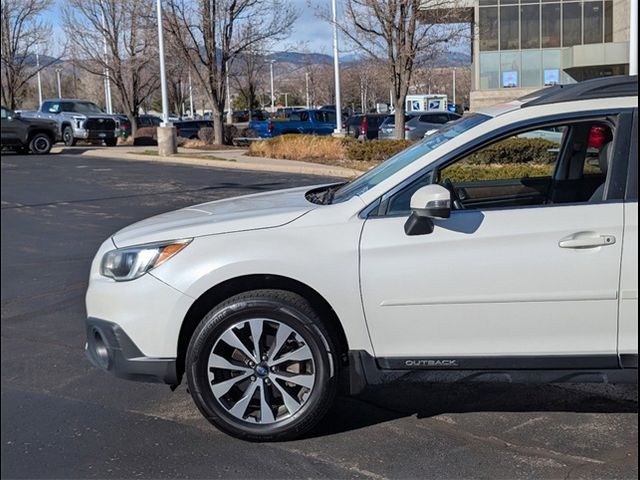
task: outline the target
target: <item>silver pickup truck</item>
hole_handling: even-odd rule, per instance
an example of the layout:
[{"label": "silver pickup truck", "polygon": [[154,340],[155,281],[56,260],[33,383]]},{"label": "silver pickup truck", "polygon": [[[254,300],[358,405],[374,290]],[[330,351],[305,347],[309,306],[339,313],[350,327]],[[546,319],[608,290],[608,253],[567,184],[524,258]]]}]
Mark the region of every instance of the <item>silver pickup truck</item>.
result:
[{"label": "silver pickup truck", "polygon": [[105,113],[94,103],[86,100],[70,99],[53,99],[44,101],[37,112],[22,112],[22,118],[38,118],[55,120],[59,127],[59,137],[66,146],[73,146],[78,140],[103,141],[108,146],[115,146],[117,142],[117,135],[118,121],[116,117]]}]

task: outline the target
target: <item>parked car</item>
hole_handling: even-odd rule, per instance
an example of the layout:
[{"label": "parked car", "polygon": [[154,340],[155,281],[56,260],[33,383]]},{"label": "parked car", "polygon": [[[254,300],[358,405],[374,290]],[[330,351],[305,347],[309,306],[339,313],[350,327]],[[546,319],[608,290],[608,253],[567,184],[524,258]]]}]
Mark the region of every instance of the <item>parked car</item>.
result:
[{"label": "parked car", "polygon": [[390,116],[386,114],[357,114],[359,115],[354,115],[349,118],[346,123],[346,134],[349,136],[360,139],[378,139],[379,128],[383,121]]},{"label": "parked car", "polygon": [[176,132],[177,136],[189,139],[198,139],[198,132],[203,128],[213,128],[213,122],[209,120],[189,120],[185,121],[175,122],[173,124],[176,128]]},{"label": "parked car", "polygon": [[[96,366],[124,378],[178,385],[184,376],[193,399],[207,420],[231,435],[250,440],[280,440],[301,435],[323,419],[338,393],[358,393],[369,384],[378,384],[418,372],[421,380],[435,382],[638,382],[638,164],[638,77],[610,77],[539,91],[536,95],[469,114],[351,181],[296,188],[210,202],[153,217],[120,230],[101,245],[92,264],[87,295],[87,355]],[[530,141],[530,151],[510,138],[551,126],[563,129],[560,148],[551,152]],[[594,130],[599,132],[598,167],[584,163]]]},{"label": "parked car", "polygon": [[335,111],[325,110],[302,110],[291,112],[287,120],[251,121],[248,128],[257,133],[260,138],[270,138],[284,134],[301,134],[330,135],[336,128],[336,116]]},{"label": "parked car", "polygon": [[[384,119],[379,128],[378,139],[383,140],[389,140],[396,139],[395,132],[395,115],[389,115]],[[412,112],[405,114],[405,135],[408,130],[408,127],[406,127],[407,122],[417,114]]]},{"label": "parked car", "polygon": [[20,113],[14,112],[3,106],[1,108],[1,148],[15,150],[19,153],[49,154],[52,146],[57,140],[58,130],[58,126],[56,122],[47,119],[27,118],[23,118]]},{"label": "parked car", "polygon": [[157,127],[161,125],[162,119],[154,115],[141,115],[136,118],[136,124],[138,129],[143,128],[153,127]]},{"label": "parked car", "polygon": [[[427,132],[432,132],[437,130],[450,121],[459,119],[461,116],[455,113],[440,111],[431,111],[427,112],[411,112],[405,116],[405,140],[418,140],[423,138]],[[387,139],[395,139],[395,116],[390,116],[380,128],[380,138]]]},{"label": "parked car", "polygon": [[37,118],[53,120],[58,124],[59,134],[66,146],[74,146],[78,140],[98,141],[103,142],[108,146],[115,146],[117,142],[117,116],[104,113],[95,103],[86,100],[70,99],[53,99],[44,101],[37,112],[22,112],[22,118]]}]

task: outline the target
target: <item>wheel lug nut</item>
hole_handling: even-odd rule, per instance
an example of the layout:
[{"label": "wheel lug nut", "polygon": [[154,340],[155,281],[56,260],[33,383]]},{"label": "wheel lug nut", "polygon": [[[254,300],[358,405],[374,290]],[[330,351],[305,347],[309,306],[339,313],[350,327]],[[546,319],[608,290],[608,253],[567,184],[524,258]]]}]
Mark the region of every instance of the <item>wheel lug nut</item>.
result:
[{"label": "wheel lug nut", "polygon": [[251,368],[255,367],[255,363],[251,361],[250,360],[249,365]]},{"label": "wheel lug nut", "polygon": [[263,361],[266,361],[268,357],[266,356],[268,355],[263,355],[262,358]]},{"label": "wheel lug nut", "polygon": [[271,368],[271,372],[276,372],[276,367],[274,366],[272,367]]},{"label": "wheel lug nut", "polygon": [[252,382],[256,381],[256,377],[255,376],[251,376],[251,378],[250,378]]}]

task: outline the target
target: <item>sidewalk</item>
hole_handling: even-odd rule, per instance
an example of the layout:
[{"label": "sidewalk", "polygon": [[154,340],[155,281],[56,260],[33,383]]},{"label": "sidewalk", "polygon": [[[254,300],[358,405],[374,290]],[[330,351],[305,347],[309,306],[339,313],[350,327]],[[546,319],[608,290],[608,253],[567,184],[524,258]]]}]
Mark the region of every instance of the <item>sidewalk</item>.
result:
[{"label": "sidewalk", "polygon": [[161,157],[148,152],[157,152],[157,147],[149,146],[122,146],[115,147],[96,147],[88,149],[81,154],[85,156],[93,156],[119,160],[138,160],[156,162],[163,162],[204,166],[220,168],[279,172],[351,178],[361,175],[363,172],[353,169],[335,166],[306,162],[258,157],[253,157],[246,155],[246,150],[202,150],[179,148],[178,155]]}]

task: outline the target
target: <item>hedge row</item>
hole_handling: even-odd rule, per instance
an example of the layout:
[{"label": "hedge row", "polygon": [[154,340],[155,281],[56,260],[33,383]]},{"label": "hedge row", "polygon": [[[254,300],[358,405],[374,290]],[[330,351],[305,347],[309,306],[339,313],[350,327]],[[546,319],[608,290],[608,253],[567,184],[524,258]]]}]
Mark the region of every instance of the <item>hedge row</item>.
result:
[{"label": "hedge row", "polygon": [[448,178],[453,182],[469,182],[487,180],[516,179],[519,178],[551,176],[553,173],[553,165],[545,164],[531,164],[504,165],[496,164],[455,164],[448,167],[441,172],[441,178]]},{"label": "hedge row", "polygon": [[551,164],[555,162],[559,145],[555,142],[539,138],[520,138],[514,137],[498,142],[470,155],[464,162],[471,164],[524,164],[528,163],[541,164]]}]

